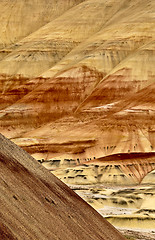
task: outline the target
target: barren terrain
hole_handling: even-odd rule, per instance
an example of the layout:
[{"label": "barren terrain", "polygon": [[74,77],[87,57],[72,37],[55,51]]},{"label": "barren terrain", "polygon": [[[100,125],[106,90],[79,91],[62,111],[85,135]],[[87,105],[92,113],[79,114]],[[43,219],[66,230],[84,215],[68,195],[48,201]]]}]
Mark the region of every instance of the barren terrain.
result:
[{"label": "barren terrain", "polygon": [[[81,190],[77,192],[96,208],[100,208],[102,213],[113,224],[119,228],[124,224],[127,234],[128,228],[135,226],[134,232],[141,227],[141,223],[146,223],[146,229],[154,223],[154,208],[152,202],[154,198],[155,168],[155,61],[155,0],[40,0],[1,0],[0,5],[0,132],[6,137],[25,150],[36,160],[66,183],[70,185],[93,185],[93,191],[98,191],[99,196],[95,199],[90,187],[84,194]],[[105,190],[105,201],[102,190],[108,186],[113,190]],[[119,192],[125,186],[123,195]],[[123,214],[119,215],[118,206]],[[149,239],[148,235],[141,239]],[[86,198],[88,192],[90,199]],[[98,183],[103,189],[98,188]],[[131,236],[132,240],[132,229],[130,229]],[[9,162],[10,156],[6,156]],[[153,233],[149,232],[151,238]],[[134,197],[138,197],[137,201]]]}]

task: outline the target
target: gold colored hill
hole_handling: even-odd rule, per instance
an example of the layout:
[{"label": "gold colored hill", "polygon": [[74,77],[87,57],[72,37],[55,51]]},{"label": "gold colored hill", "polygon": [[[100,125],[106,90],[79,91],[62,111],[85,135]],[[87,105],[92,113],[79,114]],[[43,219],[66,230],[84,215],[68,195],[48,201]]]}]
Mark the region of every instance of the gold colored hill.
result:
[{"label": "gold colored hill", "polygon": [[5,57],[0,63],[0,84],[1,88],[0,105],[0,116],[1,132],[31,153],[47,159],[68,155],[72,158],[89,158],[93,156],[97,158],[117,153],[140,152],[150,152],[155,150],[154,134],[155,110],[154,79],[155,73],[154,62],[155,38],[154,31],[155,27],[154,16],[155,2],[151,0],[117,1],[88,0],[78,4],[21,40],[17,48]]},{"label": "gold colored hill", "polygon": [[[119,5],[116,5],[116,1],[113,0],[110,6],[109,6],[108,2],[101,1],[95,0],[97,1],[85,1],[82,3],[67,11],[59,17],[52,21],[24,39],[19,43],[19,48],[18,48],[3,59],[0,64],[0,72],[6,74],[12,75],[16,74],[20,74],[31,77],[37,76],[47,70],[59,61],[75,47],[80,43],[85,40],[93,34],[100,30],[100,29],[111,16],[119,9]],[[9,61],[10,63],[9,68],[5,65]],[[66,6],[66,3],[62,4]]]},{"label": "gold colored hill", "polygon": [[[143,0],[143,4],[138,1],[140,0],[134,1],[116,1],[108,1],[96,0],[94,1],[85,1],[66,12],[62,15],[21,41],[18,48],[1,61],[0,68],[0,72],[7,74],[22,74],[28,76],[37,76],[52,67],[70,52],[74,48],[82,42],[93,35],[93,36],[89,43],[93,45],[91,42],[95,36],[96,40],[94,43],[93,49],[93,53],[99,43],[95,42],[100,39],[100,45],[102,45],[104,41],[109,40],[113,41],[113,46],[118,44],[114,41],[117,35],[117,40],[118,42],[120,37],[124,38],[124,44],[120,42],[121,46],[127,45],[127,49],[124,51],[122,58],[126,55],[125,54],[137,45],[141,45],[146,41],[151,40],[153,36],[154,20],[153,21],[154,14],[152,9],[154,8],[154,2]],[[83,54],[81,51],[76,58],[74,54],[74,60],[79,59]],[[116,56],[116,62],[118,62],[121,56]],[[115,37],[113,39],[109,39],[111,35]],[[130,36],[130,31],[133,32],[133,40],[132,37],[132,32]],[[106,55],[112,55],[115,53],[110,53]],[[7,66],[8,61],[10,62],[9,67]],[[110,21],[114,18],[114,23]],[[120,30],[124,28],[124,32]],[[72,17],[72,23],[70,20]],[[87,50],[85,45],[85,51]],[[117,18],[117,25],[116,21]],[[102,55],[101,60],[102,62]]]},{"label": "gold colored hill", "polygon": [[28,154],[13,143],[1,135],[0,136],[0,162],[1,166],[0,170],[1,184],[1,193],[0,197],[1,209],[0,234],[1,239],[59,239],[84,239],[104,239],[108,240],[113,239],[125,239],[116,229],[105,220],[92,208],[70,189],[68,187],[42,167]]},{"label": "gold colored hill", "polygon": [[[10,51],[16,47],[14,44],[16,43],[41,27],[54,19],[62,14],[67,10],[75,5],[83,1],[81,0],[70,0],[65,1],[65,3],[61,0],[56,1],[56,0],[51,1],[49,0],[40,1],[42,0],[35,0],[31,1],[29,0],[17,1],[5,0],[1,0],[0,5],[0,47],[1,51],[5,51],[5,47],[11,46]],[[7,54],[7,49],[6,52]],[[5,52],[0,52],[3,53]]]}]

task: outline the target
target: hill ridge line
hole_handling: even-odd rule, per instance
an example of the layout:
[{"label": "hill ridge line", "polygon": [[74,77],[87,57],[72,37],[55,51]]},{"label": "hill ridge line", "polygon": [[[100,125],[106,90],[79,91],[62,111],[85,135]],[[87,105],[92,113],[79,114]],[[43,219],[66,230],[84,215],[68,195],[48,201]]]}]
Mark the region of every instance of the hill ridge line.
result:
[{"label": "hill ridge line", "polygon": [[[83,1],[73,6],[72,6],[64,12],[59,16],[58,16],[54,19],[50,21],[49,22],[44,24],[44,25],[40,27],[36,30],[32,32],[26,36],[22,38],[18,41],[14,43],[9,45],[5,48],[0,49],[1,52],[3,49],[7,49],[8,50],[12,49],[12,46],[13,48],[16,44],[20,44],[20,42],[21,42],[25,39],[30,37],[30,36],[34,34],[38,31],[43,28],[47,25],[54,21],[60,17],[68,11],[82,3],[86,1],[87,0],[83,0]],[[17,49],[21,47],[20,45],[19,47],[18,47],[10,53],[6,55],[3,59],[0,60],[0,62],[4,60],[6,58],[11,54],[14,52],[16,52]],[[26,44],[25,42],[24,44]]]},{"label": "hill ridge line", "polygon": [[[155,41],[154,39],[144,44],[138,48],[133,50],[132,53],[131,53],[115,66],[104,78],[97,83],[96,84],[96,85],[87,97],[82,101],[78,107],[74,112],[74,114],[77,114],[87,99],[89,99],[89,98],[96,89],[97,89],[98,85],[105,81],[106,84],[106,80],[105,79],[111,75],[115,70],[115,68],[116,68],[129,58],[133,55],[135,54],[141,49],[146,46]],[[23,97],[15,102],[11,105],[6,108],[7,109],[8,109],[17,104],[21,101],[22,101],[22,99],[30,95],[46,83],[42,83],[42,84],[38,86],[38,87],[31,91],[27,94],[23,96]],[[59,75],[64,72],[62,71],[61,73],[61,70],[59,74],[58,73],[51,78],[50,81],[53,79],[55,82],[54,78]],[[63,70],[65,71],[69,70],[67,69]]]},{"label": "hill ridge line", "polygon": [[84,103],[91,95],[98,86],[100,84],[108,77],[115,71],[115,67],[117,69],[118,66],[119,68],[119,64],[120,65],[129,58],[133,55],[135,54],[141,49],[146,46],[155,41],[154,39],[150,41],[145,44],[144,44],[138,48],[133,50],[130,54],[117,64],[104,78],[97,83],[97,84],[91,92],[83,101],[80,105],[75,111],[74,113],[76,114],[79,110],[81,106],[83,106]]}]

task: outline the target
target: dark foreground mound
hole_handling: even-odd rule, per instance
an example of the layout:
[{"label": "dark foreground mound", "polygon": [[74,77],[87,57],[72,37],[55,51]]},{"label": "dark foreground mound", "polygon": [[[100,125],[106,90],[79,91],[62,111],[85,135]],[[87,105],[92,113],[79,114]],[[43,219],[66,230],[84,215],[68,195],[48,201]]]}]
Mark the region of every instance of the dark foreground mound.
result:
[{"label": "dark foreground mound", "polygon": [[0,204],[1,208],[0,219],[0,239],[36,239],[34,240],[44,239],[53,240],[57,239],[62,240],[76,239],[103,240],[120,240],[124,238],[117,230],[77,195],[63,183],[41,166],[27,153],[0,134]]}]

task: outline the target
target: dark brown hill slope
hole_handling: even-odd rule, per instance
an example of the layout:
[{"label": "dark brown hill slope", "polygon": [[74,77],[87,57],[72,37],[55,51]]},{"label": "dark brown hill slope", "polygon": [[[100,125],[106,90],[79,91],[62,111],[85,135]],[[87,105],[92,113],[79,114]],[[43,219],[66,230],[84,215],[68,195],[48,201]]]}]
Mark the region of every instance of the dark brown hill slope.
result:
[{"label": "dark brown hill slope", "polygon": [[1,193],[0,202],[1,209],[0,218],[0,239],[38,239],[63,239],[73,239],[106,240],[119,240],[124,239],[118,231],[104,219],[92,208],[70,189],[63,183],[41,166],[27,153],[6,138],[2,135],[0,135],[0,176],[1,182],[0,189]]}]

